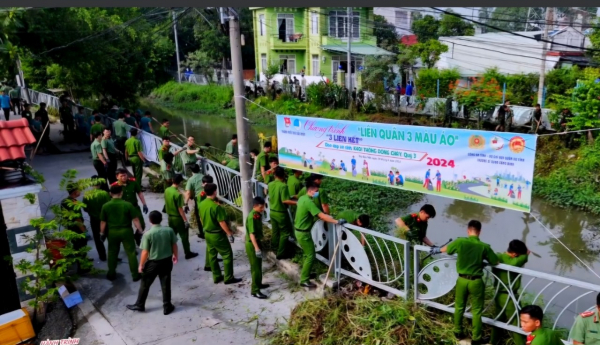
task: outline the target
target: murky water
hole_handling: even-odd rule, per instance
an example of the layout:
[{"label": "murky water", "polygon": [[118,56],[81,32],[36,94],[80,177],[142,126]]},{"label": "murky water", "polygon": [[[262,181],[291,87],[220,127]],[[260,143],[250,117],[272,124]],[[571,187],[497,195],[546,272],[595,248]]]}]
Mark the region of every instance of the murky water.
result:
[{"label": "murky water", "polygon": [[[426,196],[423,202],[412,206],[409,210],[398,210],[391,218],[418,211],[422,204],[429,203],[437,209],[437,217],[430,221],[428,236],[437,244],[443,244],[451,238],[466,236],[466,225],[472,218],[483,222],[482,240],[490,244],[495,251],[505,251],[510,240],[517,239],[524,241],[535,255],[531,255],[529,261],[525,267],[543,272],[564,276],[595,284],[600,284],[600,280],[579,262],[575,256],[549,234],[533,217],[525,213],[433,196]],[[531,213],[538,215],[540,220],[576,255],[595,271],[600,273],[600,217],[596,217],[580,211],[563,209],[552,206],[539,199],[534,199]],[[198,143],[209,143],[223,150],[235,131],[235,121],[214,116],[203,116],[187,112],[166,110],[145,103],[142,109],[150,109],[156,119],[170,118],[171,128],[174,133],[183,133],[183,119],[185,119],[188,133],[194,135]],[[275,134],[274,126],[250,126],[250,147],[259,149],[258,133]]]},{"label": "murky water", "polygon": [[[183,120],[186,124],[187,134],[195,136],[196,143],[203,145],[208,142],[213,146],[224,150],[232,135],[236,133],[236,125],[235,120],[223,118],[216,116],[201,115],[190,112],[161,108],[147,102],[142,102],[142,109],[152,111],[153,117],[160,121],[166,119],[170,119],[170,128],[173,133],[178,134],[184,134]],[[249,128],[250,149],[260,149],[258,138],[259,133],[263,133],[266,135],[275,135],[275,128],[272,126],[261,126],[251,125]],[[155,121],[152,125],[155,131],[159,126]]]}]

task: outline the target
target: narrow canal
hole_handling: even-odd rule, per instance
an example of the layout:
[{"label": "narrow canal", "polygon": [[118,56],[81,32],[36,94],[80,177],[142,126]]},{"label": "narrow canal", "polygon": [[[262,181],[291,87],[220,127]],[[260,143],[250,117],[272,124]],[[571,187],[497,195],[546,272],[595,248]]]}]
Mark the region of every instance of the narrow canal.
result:
[{"label": "narrow canal", "polygon": [[[430,222],[428,235],[436,244],[443,244],[451,238],[466,236],[466,223],[472,219],[478,219],[483,223],[482,240],[491,244],[494,251],[504,251],[511,239],[519,239],[525,242],[535,255],[531,255],[526,268],[596,284],[600,284],[600,280],[592,274],[562,245],[557,241],[531,216],[525,213],[428,195],[421,203],[414,205],[408,210],[399,209],[390,216],[390,229],[392,225],[392,218],[403,215],[407,212],[416,212],[423,203],[430,203],[436,208],[438,216]],[[580,258],[596,272],[600,271],[600,218],[577,210],[554,207],[539,199],[534,199],[532,210],[552,233],[556,236]],[[197,143],[209,143],[223,150],[235,131],[235,120],[213,116],[201,116],[193,113],[161,108],[145,102],[142,109],[150,109],[156,119],[170,118],[171,130],[176,133],[183,133],[183,120],[185,121],[188,133],[195,136]],[[262,132],[271,135],[275,133],[275,126],[252,126],[250,128],[250,147],[259,149],[258,134]]]}]

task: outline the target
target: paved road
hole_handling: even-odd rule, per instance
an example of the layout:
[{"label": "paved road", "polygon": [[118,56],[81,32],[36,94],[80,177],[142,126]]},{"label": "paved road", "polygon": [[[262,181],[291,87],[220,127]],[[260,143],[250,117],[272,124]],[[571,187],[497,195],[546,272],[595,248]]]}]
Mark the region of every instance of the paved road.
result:
[{"label": "paved road", "polygon": [[[288,281],[267,263],[263,264],[266,272],[265,282],[272,285],[266,292],[272,296],[269,300],[257,300],[250,296],[250,273],[242,236],[238,235],[233,246],[235,261],[235,275],[245,280],[236,286],[214,285],[210,273],[203,271],[205,247],[205,242],[193,234],[192,238],[192,250],[200,253],[199,257],[188,261],[182,258],[174,269],[172,279],[172,298],[177,310],[169,316],[162,315],[162,298],[158,281],[152,287],[146,306],[146,313],[137,313],[127,310],[124,305],[135,303],[140,282],[132,282],[126,259],[118,267],[119,278],[112,283],[102,276],[81,278],[78,282],[85,302],[77,311],[78,319],[78,329],[75,335],[85,344],[201,344],[210,338],[210,345],[233,344],[258,344],[261,340],[254,335],[263,335],[273,331],[279,323],[285,322],[294,306],[305,297],[304,292],[292,292]],[[62,174],[68,169],[78,169],[80,177],[91,177],[95,172],[86,153],[73,153],[59,155],[35,156],[33,167],[45,175],[47,189],[39,194],[43,215],[49,205],[58,202],[67,195],[57,189]],[[161,195],[146,193],[149,210],[162,210],[163,203]],[[93,250],[89,253],[98,268],[107,269],[106,264],[98,261],[93,241],[88,241]],[[121,257],[126,258],[122,251]]]}]

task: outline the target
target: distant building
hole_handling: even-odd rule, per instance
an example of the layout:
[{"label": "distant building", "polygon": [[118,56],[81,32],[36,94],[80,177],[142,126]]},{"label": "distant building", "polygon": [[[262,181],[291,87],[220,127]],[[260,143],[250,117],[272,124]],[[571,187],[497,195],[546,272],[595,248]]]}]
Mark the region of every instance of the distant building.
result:
[{"label": "distant building", "polygon": [[[348,71],[352,73],[353,85],[360,85],[360,79],[356,72],[362,68],[365,56],[374,55],[394,55],[389,52],[377,47],[371,23],[374,17],[373,8],[363,7],[354,9],[350,19],[346,8],[322,7],[306,7],[302,8],[282,7],[267,8],[263,7],[249,7],[253,14],[255,47],[258,74],[262,75],[270,64],[279,64],[281,74],[298,75],[303,71],[307,76],[321,76],[325,79],[336,82],[338,70]],[[347,56],[347,44],[351,25],[352,31],[351,45],[352,59],[349,67]]]},{"label": "distant building", "polygon": [[[446,69],[457,68],[463,77],[475,76],[483,73],[486,69],[497,67],[502,74],[539,73],[542,55],[543,42],[539,40],[544,32],[536,31],[516,33],[527,37],[518,36],[508,33],[488,33],[472,36],[440,37],[440,41],[448,46],[448,52],[442,54],[435,66],[440,69]],[[587,66],[591,63],[585,55],[585,48],[588,44],[588,40],[583,33],[571,27],[567,27],[549,32],[549,38],[553,43],[549,45],[546,57],[546,71],[559,67],[571,65]],[[575,47],[567,47],[561,44],[569,45]]]}]

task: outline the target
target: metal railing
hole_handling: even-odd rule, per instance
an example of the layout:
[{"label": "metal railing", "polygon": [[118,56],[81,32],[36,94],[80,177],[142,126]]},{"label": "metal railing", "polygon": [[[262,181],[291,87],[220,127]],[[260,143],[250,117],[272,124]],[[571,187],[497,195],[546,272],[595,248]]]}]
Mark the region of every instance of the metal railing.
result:
[{"label": "metal railing", "polygon": [[[595,297],[600,291],[600,286],[560,276],[507,265],[500,264],[492,267],[487,266],[484,270],[484,280],[486,288],[486,301],[483,313],[483,322],[487,324],[514,332],[525,334],[521,329],[518,311],[522,306],[531,304],[540,305],[543,309],[545,316],[545,326],[555,329],[569,330],[575,318],[579,313],[595,309]],[[429,253],[430,247],[417,245],[414,249],[414,275],[413,290],[415,300],[430,307],[452,313],[454,312],[454,299],[451,293],[454,289],[458,274],[456,270],[456,257],[442,254],[421,268],[420,258],[423,253]],[[508,278],[506,284],[499,278],[500,273]],[[472,317],[467,308],[465,317]],[[513,313],[506,313],[509,309]]]},{"label": "metal railing", "polygon": [[[404,298],[410,298],[410,289],[415,302],[449,313],[454,313],[453,291],[458,277],[456,269],[456,256],[439,255],[425,265],[421,264],[422,257],[430,251],[429,247],[418,245],[411,248],[409,242],[383,233],[348,224],[343,226],[328,224],[318,220],[313,227],[312,233],[317,253],[317,259],[326,264],[335,259],[335,272],[338,282],[343,276],[360,281]],[[578,313],[595,309],[595,297],[600,290],[600,286],[556,275],[505,265],[485,268],[486,298],[483,322],[496,327],[523,334],[519,326],[519,318],[515,311],[505,318],[501,317],[511,304],[514,310],[525,304],[537,304],[543,307],[548,327],[551,319],[553,329],[569,329]],[[219,199],[229,205],[241,211],[241,176],[239,172],[198,155],[202,173],[212,176],[218,188]],[[143,154],[152,162],[159,163],[158,152],[162,145],[162,138],[140,130],[138,137],[142,143]],[[38,102],[58,102],[58,98],[33,91],[29,94]],[[254,195],[265,196],[266,184],[252,179],[252,188]],[[185,168],[178,154],[173,162],[177,173],[184,173]],[[504,305],[497,305],[496,301],[499,293],[508,294]],[[498,277],[499,272],[508,273],[508,284],[503,283]],[[263,220],[269,222],[269,196]],[[171,151],[175,152],[183,147],[171,143]],[[114,119],[105,118],[109,126]],[[468,308],[464,316],[472,317]],[[338,251],[333,252],[340,240]]]}]

